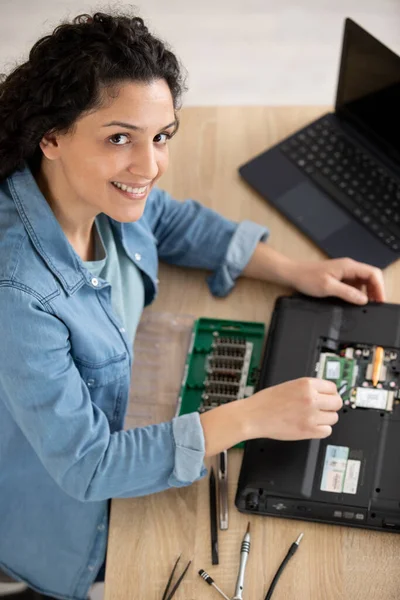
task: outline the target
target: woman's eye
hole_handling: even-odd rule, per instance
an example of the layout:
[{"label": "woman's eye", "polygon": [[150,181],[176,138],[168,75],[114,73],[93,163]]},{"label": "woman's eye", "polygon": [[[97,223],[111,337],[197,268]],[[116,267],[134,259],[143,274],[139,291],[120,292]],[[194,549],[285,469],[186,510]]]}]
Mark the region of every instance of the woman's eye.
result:
[{"label": "woman's eye", "polygon": [[124,134],[115,134],[109,138],[111,143],[114,145],[125,145],[129,139],[128,135]]},{"label": "woman's eye", "polygon": [[171,134],[164,133],[160,133],[155,136],[154,140],[156,143],[163,144],[167,143],[168,140],[172,138]]}]

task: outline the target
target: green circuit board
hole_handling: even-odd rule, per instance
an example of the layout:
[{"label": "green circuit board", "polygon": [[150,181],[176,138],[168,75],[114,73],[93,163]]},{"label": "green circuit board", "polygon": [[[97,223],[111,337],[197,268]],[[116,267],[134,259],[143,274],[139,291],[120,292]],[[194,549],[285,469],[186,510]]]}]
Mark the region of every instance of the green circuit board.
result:
[{"label": "green circuit board", "polygon": [[201,413],[212,409],[228,402],[250,396],[254,393],[257,384],[265,334],[265,327],[263,323],[203,318],[199,318],[194,323],[178,402],[177,415],[181,415],[197,411]]},{"label": "green circuit board", "polygon": [[319,372],[318,377],[332,381],[336,384],[339,393],[344,400],[348,400],[350,397],[351,391],[355,384],[355,380],[358,372],[357,361],[354,359],[336,355],[333,353],[322,353],[320,357]]}]

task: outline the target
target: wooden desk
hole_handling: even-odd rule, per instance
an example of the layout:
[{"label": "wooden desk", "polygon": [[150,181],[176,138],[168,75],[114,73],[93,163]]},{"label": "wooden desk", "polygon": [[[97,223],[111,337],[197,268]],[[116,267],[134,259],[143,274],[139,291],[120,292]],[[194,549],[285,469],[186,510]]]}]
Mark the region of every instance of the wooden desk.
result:
[{"label": "wooden desk", "polygon": [[[208,477],[186,488],[175,489],[147,497],[113,501],[108,551],[105,600],[159,600],[175,559],[182,552],[181,566],[193,557],[193,563],[176,596],[176,600],[218,600],[219,594],[199,578],[197,571],[205,568],[227,595],[233,595],[238,567],[240,545],[249,517],[238,512],[233,505],[242,450],[229,450],[229,530],[219,532],[220,565],[212,568],[210,556]],[[323,254],[295,228],[240,180],[236,170],[239,165],[325,111],[319,107],[231,108],[190,108],[182,111],[180,132],[171,144],[171,165],[161,185],[179,199],[192,196],[234,220],[250,219],[269,226],[272,233],[269,242],[274,248],[299,259],[319,259]],[[276,570],[290,545],[302,530],[305,534],[300,549],[287,568],[274,593],[274,600],[387,600],[400,598],[400,536],[347,528],[251,515],[252,546],[246,574],[245,600],[261,600]],[[226,299],[215,299],[207,291],[204,273],[162,265],[160,272],[160,296],[150,310],[268,322],[275,299],[287,290],[277,286],[242,279]],[[384,271],[389,301],[400,302],[400,262]],[[156,417],[160,422],[173,416],[174,406],[162,406]]]}]

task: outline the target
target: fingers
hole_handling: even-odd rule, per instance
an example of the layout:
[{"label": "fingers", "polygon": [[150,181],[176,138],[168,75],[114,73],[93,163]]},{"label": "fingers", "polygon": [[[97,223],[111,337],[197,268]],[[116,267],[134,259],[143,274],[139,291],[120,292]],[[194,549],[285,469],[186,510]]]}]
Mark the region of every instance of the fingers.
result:
[{"label": "fingers", "polygon": [[317,416],[317,425],[318,427],[327,425],[331,426],[335,425],[338,421],[339,420],[339,416],[337,412],[331,411],[319,411],[318,415]]},{"label": "fingers", "polygon": [[317,407],[322,411],[337,411],[341,409],[343,405],[342,399],[337,392],[334,394],[318,394],[316,401]]},{"label": "fingers", "polygon": [[366,285],[367,289],[367,293],[370,300],[378,302],[384,302],[386,299],[385,288],[384,284],[383,275],[381,271],[379,271],[377,277],[379,282],[372,281],[368,281]]},{"label": "fingers", "polygon": [[317,427],[313,436],[314,439],[321,439],[329,437],[332,433],[332,427],[328,425],[324,425],[326,426],[321,426]]},{"label": "fingers", "polygon": [[338,393],[336,384],[332,381],[315,378],[305,378],[305,383],[311,387],[317,393],[314,397],[316,407],[321,410],[330,411],[339,411],[343,404],[341,397]]},{"label": "fingers", "polygon": [[337,394],[337,388],[335,383],[331,381],[322,379],[314,378],[310,378],[309,380],[311,384],[317,392],[324,394]]},{"label": "fingers", "polygon": [[366,274],[362,277],[366,283],[368,296],[370,300],[374,300],[378,302],[385,302],[385,288],[382,270],[363,263],[356,263],[359,265],[360,273],[363,272]]},{"label": "fingers", "polygon": [[350,303],[362,305],[368,303],[368,297],[365,293],[353,286],[332,278],[331,282],[328,288],[330,295],[340,298],[345,301]]},{"label": "fingers", "polygon": [[383,275],[381,270],[368,264],[359,262],[347,258],[345,259],[340,259],[340,264],[338,265],[342,270],[340,279],[355,280],[361,281],[365,283],[367,288],[368,298],[371,300],[375,300],[378,302],[385,302],[385,289]]}]

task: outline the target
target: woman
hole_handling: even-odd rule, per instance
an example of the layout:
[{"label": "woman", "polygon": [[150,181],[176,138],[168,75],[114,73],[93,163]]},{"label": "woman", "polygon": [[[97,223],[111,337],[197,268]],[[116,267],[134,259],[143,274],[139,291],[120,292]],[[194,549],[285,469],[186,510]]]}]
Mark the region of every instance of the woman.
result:
[{"label": "woman", "polygon": [[132,356],[131,347],[142,309],[157,296],[157,257],[170,263],[213,270],[209,283],[212,294],[227,295],[239,275],[283,283],[314,296],[335,295],[355,303],[384,299],[382,274],[377,269],[348,259],[298,264],[271,250],[265,243],[267,230],[249,221],[236,225],[190,199],[181,204],[154,186],[168,165],[168,141],[178,130],[178,110],[183,84],[177,60],[164,44],[150,34],[141,19],[97,13],[62,25],[33,46],[28,61],[16,68],[0,86],[0,257],[0,319],[2,368],[0,374],[0,569],[41,594],[65,599],[84,600],[92,583],[102,578],[106,553],[109,499],[150,494],[174,486],[188,485],[206,474],[203,459],[248,438],[269,437],[280,439],[324,438],[330,434],[342,402],[333,383],[306,378],[277,386],[204,414],[192,413],[163,424],[122,431],[128,395]]}]

